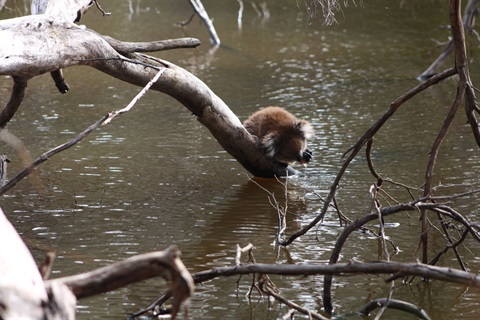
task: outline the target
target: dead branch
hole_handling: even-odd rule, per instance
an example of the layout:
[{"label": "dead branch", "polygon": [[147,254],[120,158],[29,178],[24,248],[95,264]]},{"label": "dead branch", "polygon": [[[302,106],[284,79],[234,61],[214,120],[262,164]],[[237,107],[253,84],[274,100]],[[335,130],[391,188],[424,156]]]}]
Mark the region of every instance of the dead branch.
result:
[{"label": "dead branch", "polygon": [[204,23],[206,26],[208,30],[210,36],[210,40],[213,46],[220,46],[220,39],[218,36],[212,21],[209,16],[202,3],[201,0],[189,0],[192,6],[196,13]]},{"label": "dead branch", "polygon": [[[0,48],[0,74],[7,74],[25,81],[38,75],[75,65],[88,65],[119,79],[138,86],[143,86],[154,77],[159,68],[167,68],[161,78],[151,88],[169,95],[176,99],[191,111],[203,125],[207,127],[223,148],[234,157],[249,171],[256,176],[265,177],[296,175],[296,170],[267,156],[258,138],[249,134],[238,118],[218,96],[200,80],[185,70],[169,62],[137,53],[129,55],[130,59],[126,59],[103,38],[94,32],[71,23],[44,15],[36,15],[0,21],[0,40],[3,44]],[[20,40],[29,42],[29,46],[18,46]],[[4,125],[13,115],[13,111],[8,118],[4,120]],[[57,48],[51,53],[48,48]]]},{"label": "dead branch", "polygon": [[[466,53],[464,27],[462,22],[460,4],[460,0],[450,0],[450,21],[452,28],[455,58],[455,68],[459,78],[457,93],[455,99],[433,144],[429,154],[429,160],[425,174],[425,178],[423,196],[426,197],[431,195],[433,186],[433,178],[435,165],[441,144],[445,138],[466,93],[467,88],[472,87],[469,75]],[[422,231],[421,235],[422,255],[422,263],[428,263],[428,220],[426,211],[421,211],[421,221]],[[476,136],[475,131],[479,131],[478,124],[476,123],[471,127],[475,127],[474,132],[474,136]],[[473,98],[473,102],[475,105],[475,97],[472,89]],[[444,229],[448,237],[448,231],[444,228]],[[472,105],[470,108],[475,109]]]},{"label": "dead branch", "polygon": [[235,258],[235,265],[240,265],[241,263],[240,258],[241,260],[241,254],[247,252],[251,251],[254,247],[250,242],[248,245],[242,248],[237,243],[237,250]]},{"label": "dead branch", "polygon": [[405,102],[419,93],[449,77],[453,76],[456,72],[454,68],[450,68],[428,79],[414,88],[410,90],[395,100],[390,106],[389,110],[359,138],[355,145],[347,151],[348,155],[330,188],[329,193],[325,200],[324,205],[320,213],[308,224],[303,227],[292,235],[285,241],[280,244],[286,246],[290,244],[297,238],[303,235],[323,219],[335,195],[338,186],[346,170],[351,162],[362,148],[395,113],[403,104]]},{"label": "dead branch", "polygon": [[[43,281],[40,273],[29,251],[18,234],[0,209],[0,267],[0,319],[24,318],[33,319],[75,319],[75,300],[114,290],[132,283],[159,276],[170,282],[170,290],[173,294],[172,319],[178,313],[181,303],[193,293],[194,286],[192,278],[180,259],[180,251],[173,246],[163,251],[138,255],[116,263],[87,273],[51,280]],[[45,269],[46,273],[51,266],[51,261]]]},{"label": "dead branch", "polygon": [[100,5],[98,1],[99,0],[93,0],[93,1],[95,4],[97,8],[103,15],[104,16],[110,16],[111,14],[111,12],[106,12]]},{"label": "dead branch", "polygon": [[117,51],[121,54],[127,56],[131,53],[140,52],[153,52],[169,50],[184,48],[195,48],[201,45],[201,43],[198,39],[192,38],[187,38],[171,39],[149,42],[128,42],[120,41],[108,36],[102,35],[103,39],[104,39]]},{"label": "dead branch", "polygon": [[[404,211],[433,210],[446,215],[458,222],[462,223],[472,236],[475,239],[480,242],[480,228],[466,220],[464,217],[454,210],[445,205],[428,202],[428,199],[420,199],[404,204],[400,204],[382,208],[380,210],[380,216],[386,217],[392,214]],[[375,213],[371,213],[362,217],[347,225],[337,239],[329,261],[330,264],[336,264],[340,256],[341,251],[350,234],[372,220],[378,219],[379,214]],[[333,275],[326,275],[324,279],[323,301],[325,310],[330,313],[333,309],[333,306],[331,294]]]},{"label": "dead branch", "polygon": [[[31,14],[45,14],[72,22],[79,22],[82,16],[90,7],[93,3],[93,1],[86,0],[64,1],[60,7],[57,2],[48,0],[31,0]],[[63,75],[63,71],[59,69],[50,72],[51,76],[54,81],[56,86],[60,93],[64,94],[68,92],[70,88]]]},{"label": "dead branch", "polygon": [[461,284],[474,287],[480,287],[480,275],[472,273],[444,267],[431,266],[419,263],[377,262],[361,262],[354,260],[344,263],[340,263],[324,265],[285,265],[256,263],[230,267],[219,267],[193,274],[192,276],[195,283],[200,283],[220,277],[226,277],[239,275],[256,273],[274,275],[294,276],[325,275],[348,276],[356,274],[401,274],[402,276],[413,275],[448,282]]}]

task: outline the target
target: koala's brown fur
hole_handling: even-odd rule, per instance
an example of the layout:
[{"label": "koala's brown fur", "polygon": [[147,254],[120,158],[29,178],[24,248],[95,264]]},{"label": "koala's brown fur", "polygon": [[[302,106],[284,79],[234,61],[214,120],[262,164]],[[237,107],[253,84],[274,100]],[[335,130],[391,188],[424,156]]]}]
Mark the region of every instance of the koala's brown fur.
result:
[{"label": "koala's brown fur", "polygon": [[314,132],[312,127],[307,120],[300,120],[290,113],[282,108],[278,107],[267,107],[252,114],[244,123],[245,128],[249,133],[258,137],[264,146],[267,156],[274,158],[278,161],[287,164],[298,162],[305,164],[311,160],[312,156],[312,152],[307,149],[307,139],[313,136]]}]

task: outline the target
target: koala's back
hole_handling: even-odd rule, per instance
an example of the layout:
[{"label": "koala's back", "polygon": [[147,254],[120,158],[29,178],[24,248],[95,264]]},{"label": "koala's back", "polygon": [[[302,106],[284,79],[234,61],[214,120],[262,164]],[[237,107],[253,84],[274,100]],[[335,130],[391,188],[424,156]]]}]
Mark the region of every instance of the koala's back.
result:
[{"label": "koala's back", "polygon": [[279,107],[267,107],[252,114],[244,123],[244,125],[248,132],[255,135],[261,139],[267,135],[271,133],[285,128],[294,127],[297,120],[292,114],[283,109]]}]

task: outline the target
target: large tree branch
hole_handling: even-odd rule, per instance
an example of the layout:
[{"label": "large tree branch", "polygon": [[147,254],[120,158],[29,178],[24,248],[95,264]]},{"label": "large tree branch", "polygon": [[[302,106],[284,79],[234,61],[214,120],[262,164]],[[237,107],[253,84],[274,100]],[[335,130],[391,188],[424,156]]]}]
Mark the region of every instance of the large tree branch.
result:
[{"label": "large tree branch", "polygon": [[152,90],[163,92],[173,97],[190,110],[202,124],[206,126],[225,150],[238,160],[241,164],[255,176],[264,177],[283,176],[297,174],[294,169],[267,156],[258,138],[249,134],[238,118],[223,101],[203,82],[187,71],[169,62],[141,54],[130,54],[128,59],[118,52],[101,36],[92,31],[67,22],[44,15],[38,15],[0,21],[0,41],[3,45],[0,49],[0,73],[28,79],[44,73],[75,65],[88,65],[119,79],[138,86],[143,86],[154,77],[159,68],[167,68],[161,78],[152,86]]}]

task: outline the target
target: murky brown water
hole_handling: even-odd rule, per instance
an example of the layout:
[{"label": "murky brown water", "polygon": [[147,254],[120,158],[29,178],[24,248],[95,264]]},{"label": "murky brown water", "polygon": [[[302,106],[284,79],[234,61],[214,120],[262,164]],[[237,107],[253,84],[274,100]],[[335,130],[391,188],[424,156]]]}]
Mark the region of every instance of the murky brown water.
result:
[{"label": "murky brown water", "polygon": [[[278,217],[267,198],[267,194],[250,181],[244,169],[229,156],[183,106],[165,95],[151,91],[129,113],[97,131],[77,145],[44,163],[38,171],[49,194],[40,196],[27,178],[1,200],[1,207],[40,260],[48,247],[59,251],[53,277],[88,271],[139,253],[162,250],[173,243],[181,248],[183,261],[192,272],[233,263],[236,244],[254,243],[256,257],[259,262],[299,263],[327,261],[340,228],[333,213],[328,215],[325,225],[299,239],[285,250],[273,247]],[[326,28],[303,13],[302,1],[283,0],[268,2],[271,18],[262,20],[247,3],[241,28],[237,28],[237,1],[204,1],[224,46],[211,52],[205,28],[195,19],[187,29],[178,29],[172,24],[190,17],[191,11],[187,1],[132,1],[140,10],[129,16],[128,1],[103,0],[102,5],[114,15],[106,20],[95,12],[89,12],[82,22],[102,33],[126,40],[151,40],[189,36],[201,38],[203,44],[199,50],[180,50],[156,54],[186,68],[208,84],[242,120],[261,106],[280,105],[311,121],[318,134],[310,145],[316,157],[303,176],[289,180],[287,200],[289,208],[288,235],[315,217],[323,204],[313,192],[325,195],[342,162],[340,157],[387,108],[395,98],[419,83],[415,79],[440,52],[433,39],[443,41],[450,34],[439,27],[448,24],[447,8],[443,1],[369,1],[362,7],[351,6],[338,16],[338,24]],[[88,68],[78,67],[65,70],[72,91],[63,96],[57,93],[48,75],[31,80],[24,104],[7,128],[23,140],[34,157],[68,140],[108,112],[126,105],[140,89],[120,82]],[[376,140],[374,158],[378,170],[386,176],[411,185],[421,185],[430,146],[453,99],[454,83],[450,80],[407,103],[381,132]],[[249,302],[245,296],[251,281],[245,277],[236,290],[236,278],[214,280],[198,287],[189,307],[190,317],[196,319],[275,319],[288,312],[287,308],[258,297]],[[414,303],[425,309],[433,319],[477,319],[480,314],[480,290],[438,283],[401,286],[399,281],[393,297]],[[442,148],[436,171],[436,183],[478,185],[480,180],[480,154],[461,111]],[[79,302],[78,319],[119,319],[146,306],[164,290],[162,282],[155,279]],[[352,317],[368,300],[385,296],[389,288],[378,275],[335,279],[334,299],[337,314]],[[362,154],[351,166],[341,185],[338,198],[343,211],[352,218],[365,214],[369,206],[368,188],[373,182]],[[323,277],[309,278],[274,277],[284,295],[312,310],[320,311]],[[390,220],[401,225],[386,232],[403,251],[394,259],[410,262],[419,234],[418,217],[401,214]],[[343,252],[343,261],[353,258],[364,260],[377,259],[377,243],[362,233],[353,235]],[[480,245],[470,240],[462,251],[472,272],[480,271]],[[480,220],[477,195],[458,201],[456,208],[476,220]],[[471,41],[471,70],[474,84],[480,83],[478,42]],[[283,201],[283,188],[278,182],[261,180],[261,184]],[[0,103],[5,103],[11,83],[7,77],[0,78]],[[3,148],[12,159],[10,175],[21,167],[12,149]],[[384,319],[412,319],[400,311],[387,311]],[[442,265],[458,267],[450,254],[442,260]],[[400,200],[408,201],[408,195],[396,189],[392,193]],[[433,250],[441,250],[444,241],[433,238]],[[456,192],[474,189],[457,187]]]}]

